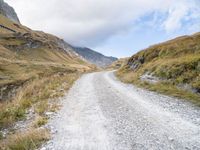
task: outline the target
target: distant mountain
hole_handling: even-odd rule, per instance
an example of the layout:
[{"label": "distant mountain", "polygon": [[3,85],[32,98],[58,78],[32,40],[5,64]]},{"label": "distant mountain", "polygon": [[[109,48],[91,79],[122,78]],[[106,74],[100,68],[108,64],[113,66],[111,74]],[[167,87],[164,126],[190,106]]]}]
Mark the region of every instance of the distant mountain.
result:
[{"label": "distant mountain", "polygon": [[97,65],[99,67],[103,67],[103,68],[108,66],[112,64],[114,61],[118,60],[117,58],[113,57],[104,56],[104,55],[93,50],[88,48],[82,47],[74,47],[75,52],[77,53],[85,59],[91,63]]},{"label": "distant mountain", "polygon": [[0,14],[2,14],[4,16],[17,23],[20,23],[19,19],[14,9],[6,3],[5,4],[4,0],[0,0]]}]

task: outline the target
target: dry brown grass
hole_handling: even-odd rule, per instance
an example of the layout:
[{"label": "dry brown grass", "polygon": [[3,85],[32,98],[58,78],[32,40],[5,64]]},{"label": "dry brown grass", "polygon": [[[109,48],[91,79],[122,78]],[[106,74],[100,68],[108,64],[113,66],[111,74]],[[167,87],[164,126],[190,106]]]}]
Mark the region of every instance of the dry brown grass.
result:
[{"label": "dry brown grass", "polygon": [[184,90],[179,88],[175,85],[170,82],[159,82],[155,84],[151,84],[147,82],[143,81],[140,80],[140,78],[141,74],[138,72],[127,71],[122,69],[117,72],[116,71],[116,75],[122,82],[129,83],[133,84],[139,87],[148,89],[149,90],[154,91],[159,93],[168,95],[179,98],[185,99],[190,101],[195,104],[195,105],[200,106],[200,95],[193,93],[189,91]]},{"label": "dry brown grass", "polygon": [[46,117],[38,116],[34,119],[36,120],[33,122],[33,127],[37,128],[42,126],[46,124],[48,122],[48,118]]},{"label": "dry brown grass", "polygon": [[24,133],[20,132],[13,135],[9,135],[7,138],[0,142],[0,149],[3,150],[32,150],[36,149],[40,147],[42,143],[50,139],[50,135],[48,131],[49,130],[43,129],[30,129]]},{"label": "dry brown grass", "polygon": [[[70,50],[70,46],[68,46],[66,51],[62,46],[63,41],[55,36],[42,32],[32,30],[21,25],[17,25],[5,17],[0,14],[0,24],[10,28],[21,33],[11,33],[0,30],[0,88],[11,86],[11,88],[17,86],[19,89],[9,100],[5,95],[0,103],[0,130],[7,128],[11,130],[13,125],[18,121],[26,118],[26,115],[30,108],[39,116],[33,124],[34,128],[38,128],[46,123],[48,118],[45,117],[45,112],[52,112],[57,111],[60,107],[56,99],[57,97],[61,97],[71,86],[78,77],[85,72],[91,71],[96,69],[95,67],[82,60]],[[47,133],[37,129],[33,129],[24,133],[15,133],[7,137],[1,141],[0,149],[13,150],[27,150],[36,148],[44,141],[48,138]],[[7,91],[2,91],[6,93],[13,90],[9,88],[6,88]],[[27,45],[33,45],[39,43],[36,47]],[[4,137],[0,134],[0,139]],[[62,43],[60,46],[59,42]]]},{"label": "dry brown grass", "polygon": [[115,70],[120,68],[124,66],[127,62],[129,58],[121,58],[119,59],[111,64],[111,65],[106,68],[108,70]]},{"label": "dry brown grass", "polygon": [[24,133],[11,133],[11,135],[6,136],[6,139],[0,139],[0,149],[5,150],[29,150],[38,148],[42,143],[49,139],[49,133],[45,130],[41,130],[37,128],[39,128],[47,123],[48,119],[49,118],[45,116],[45,112],[51,112],[56,111],[60,108],[57,97],[63,96],[65,92],[69,89],[75,80],[79,77],[80,73],[76,72],[77,73],[72,73],[66,74],[60,73],[52,75],[52,76],[35,79],[33,81],[29,81],[17,94],[13,101],[4,103],[0,103],[0,110],[1,108],[0,117],[0,127],[5,129],[17,121],[22,119],[26,117],[26,112],[30,107],[34,107],[35,112],[37,113],[37,117],[33,120],[32,125],[30,125],[34,128],[29,130]]},{"label": "dry brown grass", "polygon": [[[12,21],[5,17],[1,14],[0,15],[0,21],[1,25],[3,25],[14,30],[18,32],[23,32],[26,30],[23,30],[27,28],[24,27],[24,29],[20,28],[18,28],[15,24],[17,23],[12,22]],[[3,29],[0,29],[0,34],[7,34],[11,32]],[[22,27],[21,24],[20,26]]]},{"label": "dry brown grass", "polygon": [[10,102],[8,102],[0,103],[0,110],[1,108],[0,117],[0,128],[7,127],[16,121],[19,120],[23,119],[28,108],[29,108],[35,104],[35,110],[38,114],[42,115],[46,111],[53,110],[51,109],[56,109],[55,105],[50,107],[48,103],[48,99],[50,98],[54,98],[62,96],[65,92],[65,91],[69,89],[75,80],[79,77],[79,73],[77,71],[76,73],[62,74],[63,75],[56,74],[49,77],[36,79],[32,81],[30,81],[19,91],[14,99]]}]

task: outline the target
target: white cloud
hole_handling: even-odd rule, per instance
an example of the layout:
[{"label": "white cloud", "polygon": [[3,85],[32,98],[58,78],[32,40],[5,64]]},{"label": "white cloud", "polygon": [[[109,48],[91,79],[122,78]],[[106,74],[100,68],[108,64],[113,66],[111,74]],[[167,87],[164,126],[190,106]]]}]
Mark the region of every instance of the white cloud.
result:
[{"label": "white cloud", "polygon": [[[195,0],[150,0],[47,0],[4,0],[15,8],[22,23],[34,29],[43,30],[57,35],[74,44],[85,45],[96,45],[107,39],[112,36],[113,36],[122,32],[128,32],[129,29],[134,28],[134,23],[141,17],[150,13],[155,12],[160,13],[167,14],[166,20],[161,25],[166,31],[171,32],[178,29],[182,27],[182,22],[184,17],[188,16],[194,6]],[[199,15],[196,11],[189,15],[195,16],[199,19]],[[187,4],[192,3],[189,5]]]},{"label": "white cloud", "polygon": [[170,7],[169,8],[167,19],[164,21],[163,25],[165,29],[168,33],[170,33],[179,29],[184,25],[183,21],[191,21],[189,20],[195,16],[199,19],[200,19],[200,14],[198,13],[200,9],[200,8],[197,4],[196,6],[196,1],[192,1],[182,0],[183,1],[178,1],[175,3]]}]

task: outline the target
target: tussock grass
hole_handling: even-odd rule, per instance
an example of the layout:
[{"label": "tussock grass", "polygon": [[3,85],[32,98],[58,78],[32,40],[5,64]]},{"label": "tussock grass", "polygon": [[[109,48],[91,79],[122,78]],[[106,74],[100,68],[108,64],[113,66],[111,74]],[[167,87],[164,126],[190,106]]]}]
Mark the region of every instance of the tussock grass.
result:
[{"label": "tussock grass", "polygon": [[42,143],[50,139],[50,135],[49,132],[45,129],[31,129],[23,133],[17,133],[13,135],[8,136],[7,139],[4,140],[0,142],[0,149],[3,150],[32,150],[36,149],[40,147]]},{"label": "tussock grass", "polygon": [[[52,75],[48,77],[44,77],[38,78],[28,82],[17,94],[15,98],[9,102],[0,103],[0,129],[8,127],[17,121],[25,118],[27,110],[31,107],[33,107],[38,116],[32,124],[33,129],[28,130],[24,133],[13,133],[5,138],[7,139],[1,139],[0,144],[0,149],[5,150],[28,150],[37,149],[41,144],[49,139],[49,134],[47,130],[41,129],[37,129],[39,128],[47,123],[48,119],[49,118],[45,116],[45,112],[51,112],[55,111],[59,109],[58,100],[54,98],[56,98],[64,95],[65,91],[69,89],[73,83],[79,76],[79,72],[74,73],[59,73]],[[50,98],[53,103],[48,103]]]},{"label": "tussock grass", "polygon": [[48,122],[48,118],[46,117],[38,116],[33,123],[33,127],[37,128],[42,126],[46,124]]},{"label": "tussock grass", "polygon": [[[47,100],[50,98],[55,98],[63,95],[66,90],[69,89],[73,82],[79,77],[79,73],[70,73],[68,74],[64,74],[60,76],[59,74],[53,75],[49,77],[36,79],[32,81],[30,81],[19,91],[14,99],[10,102],[8,102],[0,103],[0,110],[1,108],[0,115],[0,128],[6,127],[10,125],[16,121],[20,120],[24,118],[27,110],[29,108],[35,104],[35,112],[41,115],[45,113],[44,112],[52,109],[52,107],[49,107]],[[62,88],[62,90],[59,89]]]}]

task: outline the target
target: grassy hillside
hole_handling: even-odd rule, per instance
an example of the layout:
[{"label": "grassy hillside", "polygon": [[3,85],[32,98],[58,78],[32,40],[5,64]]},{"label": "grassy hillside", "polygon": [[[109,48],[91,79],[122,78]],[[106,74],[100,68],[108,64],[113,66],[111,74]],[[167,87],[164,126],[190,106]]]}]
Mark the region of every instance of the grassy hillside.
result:
[{"label": "grassy hillside", "polygon": [[[40,131],[38,128],[46,123],[48,118],[45,114],[45,112],[55,112],[59,107],[56,98],[62,96],[71,86],[74,81],[82,74],[96,69],[94,66],[84,61],[74,52],[72,47],[61,39],[49,34],[38,31],[34,31],[20,24],[16,24],[0,14],[0,24],[15,31],[13,32],[4,28],[0,28],[0,111],[0,149],[36,149],[41,143],[49,138],[49,136],[46,130]],[[26,117],[32,109],[33,113],[32,119],[27,127],[21,131],[19,131],[13,128],[15,123],[22,120],[26,121]]]},{"label": "grassy hillside", "polygon": [[[181,37],[159,44],[150,47],[146,49],[141,51],[134,55],[129,59],[127,64],[117,72],[118,77],[122,80],[129,83],[133,83],[143,87],[145,87],[151,90],[156,91],[170,95],[187,99],[193,101],[199,105],[200,103],[200,42],[200,32],[190,36],[185,36]],[[157,82],[150,82],[151,79],[155,80]]]},{"label": "grassy hillside", "polygon": [[19,24],[17,24],[0,15],[0,24],[12,29],[16,31],[16,33],[12,33],[12,32],[5,29],[0,28],[0,87],[4,86],[5,84],[9,84],[14,83],[20,81],[24,81],[28,80],[37,76],[41,76],[50,75],[57,72],[65,72],[71,70],[80,71],[84,71],[88,70],[94,66],[88,64],[79,58],[73,51],[73,49],[62,40],[52,35],[37,31],[33,31]]}]

